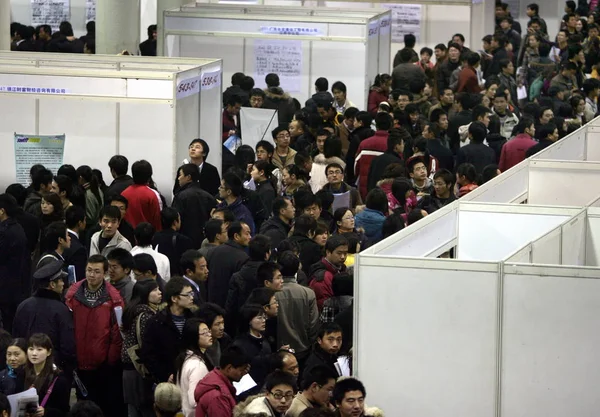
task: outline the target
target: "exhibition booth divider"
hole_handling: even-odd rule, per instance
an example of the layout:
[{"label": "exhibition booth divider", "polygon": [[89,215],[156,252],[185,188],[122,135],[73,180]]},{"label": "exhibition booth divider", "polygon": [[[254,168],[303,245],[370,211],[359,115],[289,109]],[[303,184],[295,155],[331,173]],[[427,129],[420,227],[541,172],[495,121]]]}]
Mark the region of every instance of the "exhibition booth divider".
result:
[{"label": "exhibition booth divider", "polygon": [[270,73],[278,73],[282,89],[303,104],[315,91],[314,83],[318,77],[326,77],[330,82],[341,81],[347,85],[348,99],[360,108],[367,108],[368,92],[377,74],[390,72],[391,11],[375,9],[342,9],[247,5],[195,4],[165,11],[163,18],[164,55],[172,57],[194,57],[211,56],[217,49],[223,60],[223,74],[227,86],[232,75],[238,71],[254,77],[256,88],[266,88],[265,76]]},{"label": "exhibition booth divider", "polygon": [[[562,261],[581,264],[582,250],[588,265],[597,264],[600,236],[599,223],[591,224],[600,220],[600,210],[526,205],[479,204],[459,201],[454,207],[445,208],[365,251],[356,259],[354,349],[356,374],[369,388],[369,402],[387,410],[401,409],[404,416],[445,416],[452,415],[485,416],[564,416],[566,410],[593,410],[596,403],[595,388],[600,379],[600,365],[596,359],[600,339],[594,330],[600,323],[600,269],[592,266],[556,266]],[[440,255],[440,243],[445,240],[455,249],[455,259],[434,258]],[[527,248],[535,245],[533,253],[541,252],[531,259]]]},{"label": "exhibition booth divider", "polygon": [[[158,68],[167,60],[142,59],[135,57],[96,56],[99,65],[91,67],[87,58],[80,67],[80,55],[61,54],[61,59],[71,65],[53,65],[53,58],[40,54],[45,65],[0,65],[0,108],[4,117],[0,133],[5,150],[0,156],[2,171],[0,187],[4,188],[13,182],[28,183],[29,168],[36,163],[42,163],[54,172],[63,162],[76,166],[85,164],[100,169],[107,184],[112,181],[107,161],[116,154],[148,160],[153,165],[153,179],[164,196],[170,201],[177,168],[188,155],[188,142],[197,137],[203,137],[212,149],[207,160],[221,169],[221,79],[222,61],[217,59],[189,60],[190,65],[179,64],[181,69],[162,69]],[[120,69],[102,67],[103,63],[120,65]],[[130,64],[137,69],[124,69]]]}]

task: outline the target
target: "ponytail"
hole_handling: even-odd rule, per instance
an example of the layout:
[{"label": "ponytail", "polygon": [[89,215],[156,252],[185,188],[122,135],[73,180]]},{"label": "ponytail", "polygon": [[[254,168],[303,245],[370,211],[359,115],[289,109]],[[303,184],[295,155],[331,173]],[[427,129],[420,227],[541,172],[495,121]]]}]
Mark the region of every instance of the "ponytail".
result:
[{"label": "ponytail", "polygon": [[93,172],[90,166],[85,165],[81,165],[83,166],[78,167],[76,171],[77,175],[82,178],[85,182],[89,184],[90,189],[97,200],[99,205],[103,205],[103,199],[101,195],[100,196],[99,184],[97,176]]}]

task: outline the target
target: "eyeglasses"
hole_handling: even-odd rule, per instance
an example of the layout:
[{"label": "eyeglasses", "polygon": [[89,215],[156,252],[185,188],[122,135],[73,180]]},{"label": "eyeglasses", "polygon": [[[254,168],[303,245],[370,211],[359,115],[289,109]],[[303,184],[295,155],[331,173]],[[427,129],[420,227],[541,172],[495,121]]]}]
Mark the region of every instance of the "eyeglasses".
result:
[{"label": "eyeglasses", "polygon": [[212,334],[211,331],[207,331],[199,333],[199,336],[205,337],[206,336],[210,336]]},{"label": "eyeglasses", "polygon": [[255,318],[262,321],[266,321],[267,320],[267,316],[263,314],[256,316]]},{"label": "eyeglasses", "polygon": [[183,294],[179,294],[179,296],[193,298],[194,294],[195,293],[191,292],[189,293]]},{"label": "eyeglasses", "polygon": [[334,171],[330,171],[326,174],[329,175],[341,175],[342,173],[342,171],[338,170]]},{"label": "eyeglasses", "polygon": [[264,305],[263,307],[267,307],[270,308],[272,306],[278,306],[279,304],[278,300],[277,302],[276,300],[275,302]]},{"label": "eyeglasses", "polygon": [[294,397],[293,393],[289,393],[283,394],[279,392],[270,392],[270,393],[275,399],[276,400],[280,401],[285,398],[286,401],[292,401]]}]

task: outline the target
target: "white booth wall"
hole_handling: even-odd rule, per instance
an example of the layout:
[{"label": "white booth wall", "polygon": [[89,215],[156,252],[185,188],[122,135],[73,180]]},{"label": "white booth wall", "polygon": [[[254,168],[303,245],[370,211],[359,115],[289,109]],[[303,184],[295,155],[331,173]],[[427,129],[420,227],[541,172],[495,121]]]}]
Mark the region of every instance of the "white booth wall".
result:
[{"label": "white booth wall", "polygon": [[[107,69],[76,68],[76,61],[72,62],[72,68],[32,68],[0,66],[0,83],[5,86],[16,85],[30,87],[59,87],[67,89],[67,94],[31,94],[0,92],[0,107],[5,118],[0,131],[4,151],[0,156],[1,175],[0,189],[15,181],[14,134],[45,135],[66,134],[63,162],[76,166],[85,164],[102,171],[106,183],[112,181],[107,162],[115,153],[127,156],[131,164],[140,159],[147,159],[153,166],[153,177],[160,191],[168,198],[171,194],[176,169],[187,154],[187,147],[192,138],[203,136],[214,145],[208,160],[220,168],[221,152],[221,136],[220,89],[205,90],[182,99],[177,98],[176,89],[181,81],[200,77],[203,72],[221,70],[221,61],[206,61],[207,65],[183,71],[161,72],[155,69],[147,71],[118,71]],[[107,56],[107,63],[115,57]],[[63,59],[68,60],[70,56],[65,54]]]},{"label": "white booth wall", "polygon": [[[217,50],[224,63],[224,78],[228,87],[231,76],[236,72],[243,72],[254,77],[257,88],[265,88],[264,74],[257,75],[255,45],[267,43],[292,47],[300,43],[301,68],[299,82],[287,88],[282,78],[282,87],[303,104],[314,92],[314,82],[319,77],[327,77],[331,83],[338,80],[344,82],[348,89],[348,98],[361,108],[366,108],[369,88],[378,72],[387,72],[390,65],[388,52],[390,35],[389,28],[389,12],[375,10],[349,11],[329,9],[313,9],[309,12],[301,8],[260,8],[267,11],[258,16],[249,5],[247,13],[235,5],[211,5],[211,7],[183,8],[179,11],[167,11],[164,18],[165,36],[165,56],[184,56],[199,57],[214,54]],[[260,27],[272,27],[314,28],[320,32],[319,36],[299,36],[263,34]],[[385,46],[380,51],[380,43]]]}]

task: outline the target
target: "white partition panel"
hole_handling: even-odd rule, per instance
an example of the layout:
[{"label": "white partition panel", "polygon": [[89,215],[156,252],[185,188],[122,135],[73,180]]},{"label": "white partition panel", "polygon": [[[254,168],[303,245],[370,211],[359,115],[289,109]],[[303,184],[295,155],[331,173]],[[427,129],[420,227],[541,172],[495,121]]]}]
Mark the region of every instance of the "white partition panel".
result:
[{"label": "white partition panel", "polygon": [[600,176],[600,162],[577,162],[559,161],[531,160],[529,167],[529,195],[528,204],[574,206],[582,207],[589,203],[591,197],[600,195],[600,181],[596,181]]},{"label": "white partition panel", "polygon": [[600,126],[589,126],[587,133],[586,160],[589,161],[600,161]]},{"label": "white partition panel", "polygon": [[497,290],[498,286],[498,265],[494,263],[467,263],[450,260],[396,259],[385,257],[360,256],[358,267],[359,279],[355,281],[355,314],[357,318],[354,348],[357,356],[356,375],[369,389],[368,402],[381,408],[390,416],[401,415],[405,417],[437,417],[462,416],[493,417],[495,408],[498,308]]},{"label": "white partition panel", "polygon": [[594,416],[600,407],[598,388],[600,384],[600,362],[598,358],[600,341],[600,269],[556,267],[540,267],[528,265],[504,266],[502,345],[501,415],[513,417],[539,417]]},{"label": "white partition panel", "polygon": [[518,250],[507,258],[505,262],[510,263],[530,263],[532,254],[532,245],[530,244]]},{"label": "white partition panel", "polygon": [[492,205],[488,207],[481,205],[476,205],[474,209],[463,210],[462,205],[458,218],[459,225],[458,232],[457,259],[464,260],[495,261],[503,259],[512,254],[517,250],[561,224],[578,211],[567,209],[563,212],[538,206],[527,206],[523,205],[505,208],[499,205],[497,209]]},{"label": "white partition panel", "polygon": [[460,199],[463,201],[485,202],[496,203],[520,203],[526,201],[528,196],[529,166],[529,161],[526,160],[471,192]]},{"label": "white partition panel", "polygon": [[587,219],[587,211],[583,210],[582,212],[566,223],[562,227],[562,249],[561,264],[563,265],[576,266],[586,266],[586,241]]},{"label": "white partition panel", "polygon": [[586,157],[586,134],[588,127],[584,126],[576,131],[536,154],[529,159],[534,160],[561,160],[584,161]]},{"label": "white partition panel", "polygon": [[[221,85],[208,90],[203,90],[200,99],[200,113],[202,117],[200,124],[200,137],[204,139],[210,146],[210,152],[208,156],[207,161],[216,167],[221,175],[222,173],[222,141],[221,137],[222,133],[222,92],[223,78],[221,73]],[[203,72],[209,72],[219,69],[209,65]]]},{"label": "white partition panel", "polygon": [[530,244],[532,249],[531,263],[540,264],[560,264],[561,254],[562,230],[560,226]]},{"label": "white partition panel", "polygon": [[[600,266],[600,216],[588,216],[588,224],[586,236],[586,262],[588,266]],[[593,209],[589,209],[588,212],[589,212]]]}]

